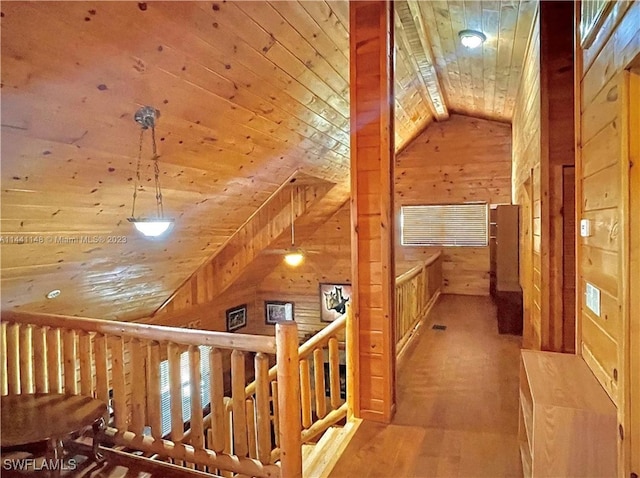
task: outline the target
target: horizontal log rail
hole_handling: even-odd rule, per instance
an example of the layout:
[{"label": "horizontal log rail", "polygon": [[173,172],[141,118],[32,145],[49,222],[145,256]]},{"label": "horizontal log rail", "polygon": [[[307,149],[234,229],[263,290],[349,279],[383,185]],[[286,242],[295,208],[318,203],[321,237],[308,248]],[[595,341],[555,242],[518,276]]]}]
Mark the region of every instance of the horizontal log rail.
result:
[{"label": "horizontal log rail", "polygon": [[442,252],[438,252],[422,263],[397,277],[395,288],[396,300],[395,331],[397,340],[396,349],[399,357],[408,343],[416,327],[426,315],[440,293],[442,281]]},{"label": "horizontal log rail", "polygon": [[276,353],[275,337],[256,335],[235,334],[226,332],[210,331],[173,327],[136,323],[77,317],[52,314],[42,314],[12,311],[2,311],[2,321],[29,324],[35,326],[99,333],[104,335],[123,336],[142,340],[167,341],[182,345],[207,346],[234,349],[250,352]]},{"label": "horizontal log rail", "polygon": [[[0,389],[3,394],[22,394],[38,392],[79,393],[98,398],[111,405],[112,412],[108,436],[116,443],[170,460],[177,464],[226,476],[239,475],[262,477],[302,476],[300,406],[293,397],[300,397],[297,325],[293,323],[276,324],[276,337],[265,337],[55,315],[3,311],[0,330]],[[256,383],[250,395],[246,391],[245,362],[251,354],[254,360]],[[224,357],[231,355],[231,397],[224,397]],[[275,354],[279,365],[274,375],[270,375],[268,354]],[[205,404],[212,410],[207,421],[203,420]],[[188,420],[189,432],[183,432]]]}]

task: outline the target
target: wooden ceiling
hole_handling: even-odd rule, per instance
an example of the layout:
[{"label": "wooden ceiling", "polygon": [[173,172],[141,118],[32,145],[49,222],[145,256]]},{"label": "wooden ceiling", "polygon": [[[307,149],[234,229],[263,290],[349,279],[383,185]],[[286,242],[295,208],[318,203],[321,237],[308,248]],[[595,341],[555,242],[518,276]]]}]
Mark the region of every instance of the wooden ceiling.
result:
[{"label": "wooden ceiling", "polygon": [[[349,68],[348,3],[344,1],[204,2],[93,2],[3,2],[1,8],[2,74],[2,126],[1,213],[2,307],[109,318],[131,319],[151,314],[200,266],[215,253],[295,171],[337,185],[311,217],[329,218],[348,196],[349,156]],[[450,110],[509,122],[534,2],[421,2],[397,1],[396,38],[396,149],[402,148],[434,119],[445,120]],[[135,234],[129,222],[140,131],[132,116],[142,104],[160,109],[157,134],[165,212],[177,220],[172,234],[160,241],[150,241]],[[155,204],[148,134],[144,143],[143,190],[138,193],[137,214],[151,214]],[[482,27],[489,38],[480,52],[464,51],[457,41],[457,29]],[[47,300],[45,294],[54,288],[63,291],[57,299]]]}]

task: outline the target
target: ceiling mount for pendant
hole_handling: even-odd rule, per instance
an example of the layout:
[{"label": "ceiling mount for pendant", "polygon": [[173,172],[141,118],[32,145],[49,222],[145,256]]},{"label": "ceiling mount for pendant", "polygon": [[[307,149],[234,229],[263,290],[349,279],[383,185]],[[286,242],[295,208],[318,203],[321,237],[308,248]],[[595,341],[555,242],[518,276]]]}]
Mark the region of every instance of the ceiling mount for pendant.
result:
[{"label": "ceiling mount for pendant", "polygon": [[[141,127],[136,170],[136,177],[134,183],[134,187],[132,207],[132,213],[128,221],[134,224],[137,230],[147,237],[155,238],[160,236],[167,232],[173,224],[175,220],[164,217],[163,200],[160,184],[159,156],[157,153],[157,148],[155,136],[155,129],[156,121],[159,116],[159,111],[151,106],[145,106],[136,111],[134,119]],[[154,164],[154,179],[156,203],[156,217],[135,217],[135,208],[138,192],[142,190],[140,172],[144,134],[146,130],[151,130],[152,151],[152,155],[151,159]]]}]

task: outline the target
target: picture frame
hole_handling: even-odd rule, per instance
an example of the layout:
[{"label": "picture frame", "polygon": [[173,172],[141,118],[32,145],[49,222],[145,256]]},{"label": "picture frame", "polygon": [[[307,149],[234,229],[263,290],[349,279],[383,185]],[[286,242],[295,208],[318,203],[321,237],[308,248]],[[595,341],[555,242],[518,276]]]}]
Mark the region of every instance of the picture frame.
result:
[{"label": "picture frame", "polygon": [[346,309],[351,297],[351,284],[343,283],[319,283],[319,290],[321,313],[320,318],[322,322],[333,322],[346,313]]},{"label": "picture frame", "polygon": [[294,321],[294,303],[292,302],[270,300],[265,302],[265,323],[271,325],[281,322],[290,321]]},{"label": "picture frame", "polygon": [[226,324],[227,332],[232,332],[241,328],[247,325],[247,304],[243,304],[226,310]]}]

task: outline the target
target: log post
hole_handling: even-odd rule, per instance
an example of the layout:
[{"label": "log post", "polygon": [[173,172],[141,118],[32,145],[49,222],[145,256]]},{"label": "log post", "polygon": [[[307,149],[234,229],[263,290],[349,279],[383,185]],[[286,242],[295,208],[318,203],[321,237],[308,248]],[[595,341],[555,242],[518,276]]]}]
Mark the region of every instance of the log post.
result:
[{"label": "log post", "polygon": [[300,387],[299,376],[298,341],[297,325],[293,323],[278,323],[276,327],[277,360],[278,368],[277,377],[278,381],[279,425],[282,476],[289,478],[302,478],[302,472]]},{"label": "log post", "polygon": [[214,348],[210,351],[210,388],[211,418],[212,442],[207,445],[216,452],[222,452],[225,448],[225,412],[224,395],[222,355],[220,349]]},{"label": "log post", "polygon": [[48,377],[48,384],[49,392],[54,393],[62,393],[62,351],[60,333],[60,329],[50,328],[47,332],[47,355]]},{"label": "log post", "polygon": [[19,346],[20,356],[19,360],[20,364],[20,373],[21,393],[24,394],[34,393],[33,367],[32,325],[22,325],[20,329],[19,342]]},{"label": "log post", "polygon": [[255,358],[256,397],[257,438],[257,458],[264,464],[269,464],[272,445],[271,440],[270,412],[269,403],[270,388],[269,383],[269,364],[267,356],[262,353],[258,353]]},{"label": "log post", "polygon": [[233,409],[233,434],[234,454],[243,457],[248,456],[248,444],[246,414],[245,401],[245,356],[243,352],[238,350],[233,350],[231,356],[232,403]]},{"label": "log post", "polygon": [[33,336],[34,369],[35,375],[35,393],[48,392],[48,374],[47,359],[46,336],[46,329],[43,327],[34,327],[32,332]]},{"label": "log post", "polygon": [[[392,2],[388,0],[363,1],[350,1],[350,90],[352,254],[352,305],[356,323],[350,341],[351,352],[357,354],[358,363],[355,370],[358,394],[354,412],[359,417],[389,423],[395,410],[395,347],[394,312],[395,290],[393,194],[394,170],[394,142],[393,37],[394,27]],[[372,345],[368,347],[361,346],[360,337],[366,338],[362,342]],[[372,371],[366,374],[361,371]]]}]

